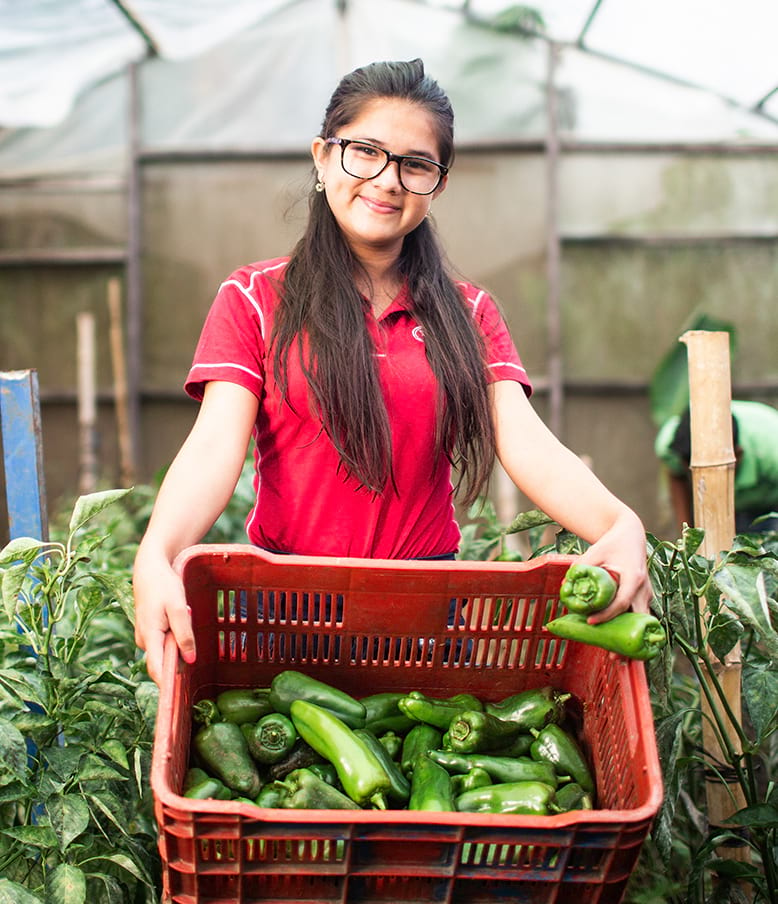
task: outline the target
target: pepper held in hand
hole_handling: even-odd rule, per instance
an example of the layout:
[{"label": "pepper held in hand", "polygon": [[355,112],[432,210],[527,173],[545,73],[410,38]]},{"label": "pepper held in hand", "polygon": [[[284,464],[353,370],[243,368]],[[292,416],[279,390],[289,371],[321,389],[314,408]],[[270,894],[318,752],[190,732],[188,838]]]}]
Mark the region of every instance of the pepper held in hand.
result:
[{"label": "pepper held in hand", "polygon": [[566,572],[559,592],[560,602],[572,612],[587,615],[605,609],[614,598],[617,590],[617,583],[608,571],[602,567],[575,562]]},{"label": "pepper held in hand", "polygon": [[593,625],[588,623],[586,616],[573,613],[562,616],[547,623],[546,627],[549,632],[557,636],[599,647],[627,657],[640,660],[648,660],[654,658],[666,644],[666,634],[659,620],[654,616],[648,613],[625,612],[605,622]]}]

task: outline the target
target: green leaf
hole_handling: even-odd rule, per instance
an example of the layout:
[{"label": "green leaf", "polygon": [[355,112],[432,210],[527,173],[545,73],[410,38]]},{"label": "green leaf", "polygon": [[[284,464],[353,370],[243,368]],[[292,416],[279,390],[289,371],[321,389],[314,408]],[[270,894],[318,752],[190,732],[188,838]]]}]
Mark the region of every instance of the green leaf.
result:
[{"label": "green leaf", "polygon": [[761,745],[771,731],[775,729],[778,718],[778,672],[767,659],[756,660],[752,655],[744,660],[742,668],[742,691],[744,702],[756,735],[757,747]]},{"label": "green leaf", "polygon": [[79,771],[81,760],[85,753],[85,748],[79,745],[70,744],[66,746],[53,746],[45,749],[42,754],[50,770],[60,779],[65,782],[74,777]]},{"label": "green leaf", "polygon": [[10,625],[14,623],[18,602],[27,576],[28,566],[25,562],[4,568],[2,575],[2,602],[7,621]]},{"label": "green leaf", "polygon": [[90,862],[106,862],[111,864],[128,873],[145,884],[150,886],[153,884],[150,875],[142,868],[142,864],[135,861],[123,853],[118,852],[108,856],[99,856],[92,858]]},{"label": "green leaf", "polygon": [[744,631],[742,624],[729,611],[722,611],[714,615],[711,620],[707,636],[707,641],[716,657],[722,661],[740,639]]},{"label": "green leaf", "polygon": [[41,904],[43,899],[34,894],[23,886],[4,878],[0,878],[0,904]]},{"label": "green leaf", "polygon": [[469,508],[467,512],[467,517],[471,520],[484,518],[489,521],[496,521],[496,509],[493,502],[487,497],[479,497]]},{"label": "green leaf", "polygon": [[691,558],[697,553],[703,542],[705,533],[703,529],[686,527],[683,531],[683,549],[687,557]]},{"label": "green leaf", "polygon": [[28,565],[34,561],[47,544],[40,540],[29,537],[19,537],[10,541],[0,552],[0,567],[14,563],[21,559]]},{"label": "green leaf", "polygon": [[739,861],[721,858],[709,860],[707,866],[710,872],[720,877],[727,877],[731,879],[755,879],[760,876],[760,872],[754,865]]},{"label": "green leaf", "polygon": [[149,731],[153,732],[155,728],[156,719],[159,697],[159,689],[155,683],[151,681],[144,681],[139,684],[135,694],[137,706]]},{"label": "green leaf", "polygon": [[92,871],[90,874],[90,880],[95,881],[100,881],[103,886],[103,894],[99,899],[102,904],[125,904],[126,896],[122,887],[115,877],[102,872],[96,872]]},{"label": "green leaf", "polygon": [[73,533],[82,527],[92,518],[130,493],[132,489],[112,489],[81,496],[77,499],[69,523],[69,531]]},{"label": "green leaf", "polygon": [[8,777],[25,780],[28,773],[28,756],[25,738],[18,729],[10,720],[0,717],[0,779],[4,785],[8,782]]},{"label": "green leaf", "polygon": [[38,704],[43,710],[47,710],[48,694],[44,677],[38,673],[27,669],[23,671],[17,668],[0,669],[0,685],[23,705],[29,703]]},{"label": "green leaf", "polygon": [[96,755],[92,754],[86,754],[79,765],[78,782],[97,781],[122,781],[126,780],[126,776],[114,768],[107,762]]},{"label": "green leaf", "polygon": [[122,835],[127,835],[126,816],[122,802],[111,792],[106,789],[102,789],[99,793],[90,794],[86,795],[91,802],[119,831]]},{"label": "green leaf", "polygon": [[725,597],[725,604],[746,624],[757,632],[761,639],[767,653],[773,659],[778,660],[778,635],[771,624],[764,583],[764,575],[757,566],[730,564],[724,565],[713,573],[712,579]]},{"label": "green leaf", "polygon": [[12,801],[17,802],[28,795],[28,788],[22,781],[13,781],[5,785],[0,785],[0,805]]},{"label": "green leaf", "polygon": [[110,738],[103,743],[101,750],[113,761],[127,770],[129,770],[129,762],[125,745],[117,739]]},{"label": "green leaf", "polygon": [[15,839],[23,844],[44,849],[49,849],[56,848],[58,844],[58,840],[56,835],[50,826],[42,825],[23,825],[6,828],[0,831],[1,833],[6,835]]},{"label": "green leaf", "polygon": [[108,596],[116,600],[130,624],[134,627],[135,623],[135,612],[134,597],[130,582],[126,579],[110,575],[102,574],[93,574],[94,579],[102,585]]},{"label": "green leaf", "polygon": [[731,824],[745,826],[772,828],[778,826],[778,808],[769,804],[758,804],[740,810],[724,821],[727,824]]},{"label": "green leaf", "polygon": [[46,904],[83,904],[86,900],[86,877],[83,871],[77,867],[67,863],[61,863],[46,875]]},{"label": "green leaf", "polygon": [[558,523],[540,510],[530,510],[517,515],[511,523],[504,530],[504,534],[512,534],[551,524]]},{"label": "green leaf", "polygon": [[74,794],[64,794],[51,797],[46,803],[46,807],[52,828],[55,832],[59,840],[60,851],[65,852],[71,843],[88,828],[90,819],[89,808],[81,796]]},{"label": "green leaf", "polygon": [[25,709],[18,712],[10,718],[13,723],[24,735],[34,735],[39,736],[54,729],[56,723],[47,715],[41,712]]}]

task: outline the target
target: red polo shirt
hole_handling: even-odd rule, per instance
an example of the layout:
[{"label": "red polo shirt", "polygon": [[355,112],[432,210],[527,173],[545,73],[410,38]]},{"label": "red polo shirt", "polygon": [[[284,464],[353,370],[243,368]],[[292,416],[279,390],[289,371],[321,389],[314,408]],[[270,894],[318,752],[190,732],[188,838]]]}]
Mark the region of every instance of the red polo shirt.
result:
[{"label": "red polo shirt", "polygon": [[[390,487],[376,496],[342,473],[337,453],[317,418],[311,416],[306,383],[295,354],[289,356],[288,393],[292,406],[280,402],[280,394],[267,361],[267,348],[278,298],[273,282],[282,280],[288,258],[250,264],[234,272],[221,286],[204,325],[185,388],[193,398],[201,401],[206,381],[236,382],[256,395],[260,404],[254,430],[257,501],[245,524],[250,542],[269,549],[307,555],[403,558],[429,557],[456,551],[460,535],[455,519],[450,465],[444,455],[436,456],[434,445],[437,393],[436,382],[426,357],[423,333],[407,307],[407,295],[402,291],[377,321],[366,308],[366,323],[375,343],[380,376],[392,431],[392,459],[397,493]],[[531,386],[499,311],[490,296],[468,283],[459,285],[485,338],[490,381],[517,380],[529,394]]]}]

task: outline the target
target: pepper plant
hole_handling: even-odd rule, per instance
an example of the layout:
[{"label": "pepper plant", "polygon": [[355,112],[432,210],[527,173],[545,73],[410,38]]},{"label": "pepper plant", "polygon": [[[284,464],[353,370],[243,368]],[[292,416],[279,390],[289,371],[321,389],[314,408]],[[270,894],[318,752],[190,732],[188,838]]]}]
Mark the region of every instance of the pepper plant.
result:
[{"label": "pepper plant", "polygon": [[15,538],[0,553],[2,608],[0,612],[0,904],[81,904],[87,900],[101,904],[156,902],[159,867],[148,780],[157,688],[147,677],[132,642],[133,609],[128,567],[115,568],[100,549],[112,535],[98,516],[129,491],[111,490],[78,498],[62,541],[45,542],[32,538]]},{"label": "pepper plant", "polygon": [[[667,653],[648,666],[666,794],[650,838],[666,871],[687,876],[665,900],[701,904],[720,901],[778,902],[778,786],[776,782],[776,743],[778,724],[778,646],[776,589],[778,585],[778,534],[743,534],[715,561],[699,554],[704,535],[701,530],[686,528],[678,542],[661,541],[649,534],[649,571],[655,594],[654,606],[669,635]],[[705,784],[712,779],[739,790],[745,803],[721,826],[710,826],[705,815]],[[739,643],[741,663],[742,717],[724,692],[720,665]],[[719,751],[704,749],[702,719],[709,719]],[[725,846],[740,848],[745,855],[737,859],[720,856]],[[678,869],[678,860],[689,861],[685,873]],[[701,695],[707,699],[706,715],[701,714]]]},{"label": "pepper plant", "polygon": [[[647,534],[647,558],[654,595],[652,609],[665,628],[669,640],[662,653],[646,665],[665,791],[665,797],[625,896],[625,904],[705,904],[778,903],[778,622],[778,532],[739,534],[715,562],[699,553],[704,536],[702,530],[687,528],[675,543]],[[506,536],[524,530],[528,537],[526,559],[547,553],[581,553],[587,544],[560,528],[549,543],[545,531],[555,523],[538,511],[522,512],[508,525],[501,525],[489,500],[478,502],[468,513],[460,558],[491,559],[500,557]],[[745,803],[721,826],[710,826],[706,814],[706,780],[720,780],[739,790]],[[740,644],[742,716],[738,717],[722,687],[719,664]],[[709,719],[722,754],[715,762],[703,746],[702,719]],[[736,859],[720,855],[723,848],[736,845],[744,855]],[[703,693],[707,699],[705,716],[700,703]]]}]

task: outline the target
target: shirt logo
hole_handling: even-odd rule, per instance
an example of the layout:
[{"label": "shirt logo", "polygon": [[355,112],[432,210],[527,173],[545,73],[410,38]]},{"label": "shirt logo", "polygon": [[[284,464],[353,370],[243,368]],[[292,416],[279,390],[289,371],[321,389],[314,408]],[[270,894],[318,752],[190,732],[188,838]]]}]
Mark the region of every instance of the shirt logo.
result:
[{"label": "shirt logo", "polygon": [[412,331],[413,338],[420,342],[424,342],[424,337],[423,328],[420,326],[416,326]]}]

